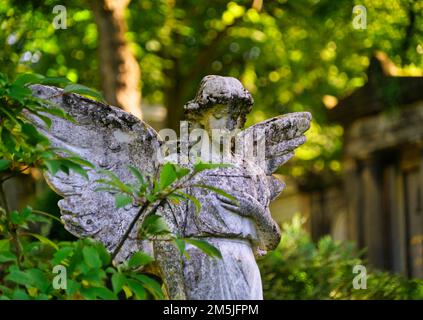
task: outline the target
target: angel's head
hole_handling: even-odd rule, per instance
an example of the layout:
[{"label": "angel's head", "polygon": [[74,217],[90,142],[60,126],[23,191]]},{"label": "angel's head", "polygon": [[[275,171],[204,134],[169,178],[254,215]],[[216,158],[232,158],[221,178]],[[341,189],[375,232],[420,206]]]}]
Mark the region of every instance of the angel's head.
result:
[{"label": "angel's head", "polygon": [[190,121],[199,125],[208,131],[212,129],[225,129],[231,131],[243,128],[246,120],[246,115],[251,111],[253,103],[253,99],[250,94],[237,79],[230,77],[223,77],[214,75],[210,75],[203,78],[201,82],[200,87],[195,98],[187,103],[184,107],[186,118]]}]

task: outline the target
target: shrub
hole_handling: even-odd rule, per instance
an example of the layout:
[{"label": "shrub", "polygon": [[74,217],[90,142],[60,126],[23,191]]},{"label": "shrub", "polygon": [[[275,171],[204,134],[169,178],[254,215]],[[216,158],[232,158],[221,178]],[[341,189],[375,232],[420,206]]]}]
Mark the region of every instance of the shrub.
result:
[{"label": "shrub", "polygon": [[353,289],[353,280],[358,274],[353,273],[354,266],[359,265],[366,266],[366,262],[362,257],[363,252],[358,252],[353,243],[335,241],[329,236],[322,237],[316,244],[303,229],[304,219],[296,215],[291,222],[283,225],[282,238],[279,247],[262,259],[259,263],[262,275],[264,294],[265,299],[423,299],[423,281],[416,279],[411,280],[402,276],[374,270],[367,267],[367,289]]}]

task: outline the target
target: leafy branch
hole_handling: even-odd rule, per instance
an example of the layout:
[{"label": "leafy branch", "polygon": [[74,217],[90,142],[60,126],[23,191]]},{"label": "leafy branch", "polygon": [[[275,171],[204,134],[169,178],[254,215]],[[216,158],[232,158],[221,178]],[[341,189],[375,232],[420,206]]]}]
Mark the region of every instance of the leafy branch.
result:
[{"label": "leafy branch", "polygon": [[[163,206],[166,200],[169,200],[178,202],[182,200],[192,201],[199,213],[201,209],[201,203],[194,197],[182,191],[185,189],[193,187],[208,189],[232,200],[236,202],[236,199],[221,189],[193,182],[196,175],[203,171],[228,166],[225,164],[220,164],[197,162],[191,170],[169,162],[163,165],[160,170],[157,177],[144,176],[137,168],[130,166],[127,168],[138,181],[134,184],[129,184],[122,182],[113,172],[101,170],[100,172],[108,177],[108,179],[100,179],[95,182],[102,184],[96,191],[106,191],[115,193],[115,202],[117,208],[123,207],[130,204],[140,206],[140,208],[130,223],[124,234],[119,241],[112,254],[112,259],[114,259],[134,229],[138,222],[141,226],[139,233],[142,236],[171,234],[162,217],[155,215],[159,207]],[[186,241],[197,247],[213,257],[221,257],[220,251],[204,241],[171,236],[171,240],[176,242],[177,247],[181,250],[181,254],[185,254],[182,249],[186,247],[181,245],[181,241]]]},{"label": "leafy branch", "polygon": [[[74,242],[56,242],[39,233],[34,233],[33,228],[34,224],[50,224],[52,219],[59,220],[49,213],[27,207],[20,210],[13,210],[9,207],[3,183],[21,173],[34,168],[46,171],[53,175],[60,171],[68,174],[72,171],[88,179],[86,168],[93,168],[92,164],[80,158],[68,150],[55,148],[50,145],[50,141],[41,133],[27,117],[28,112],[35,114],[49,127],[52,123],[49,115],[63,118],[69,121],[75,121],[61,109],[49,101],[34,97],[29,86],[36,83],[43,84],[66,85],[61,94],[76,93],[88,95],[99,99],[101,96],[93,90],[80,85],[73,84],[66,78],[50,78],[35,74],[21,74],[11,83],[4,74],[0,73],[0,261],[0,299],[114,299],[121,298],[132,299],[165,298],[159,282],[149,276],[134,269],[151,262],[152,258],[141,252],[134,255],[127,264],[117,267],[113,267],[110,256],[103,244],[85,238]],[[52,268],[60,264],[67,267],[68,275],[67,288],[57,289],[52,287],[53,277]]]}]

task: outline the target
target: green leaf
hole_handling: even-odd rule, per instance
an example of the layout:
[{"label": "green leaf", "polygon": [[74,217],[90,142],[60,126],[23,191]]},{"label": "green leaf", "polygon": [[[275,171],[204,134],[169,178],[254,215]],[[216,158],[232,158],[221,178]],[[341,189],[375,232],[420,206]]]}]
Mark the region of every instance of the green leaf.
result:
[{"label": "green leaf", "polygon": [[131,277],[141,282],[146,289],[157,299],[163,299],[164,297],[163,292],[160,285],[157,281],[150,277],[146,275],[140,274],[136,274]]},{"label": "green leaf", "polygon": [[141,234],[144,235],[161,235],[170,233],[170,231],[165,221],[161,216],[155,215],[151,215],[147,217],[146,217],[142,226],[141,230]]},{"label": "green leaf", "polygon": [[137,252],[132,255],[128,262],[128,267],[133,268],[137,268],[141,266],[143,266],[155,260],[149,255],[145,253],[141,252]]},{"label": "green leaf", "polygon": [[14,261],[16,261],[16,257],[12,252],[8,251],[0,251],[0,263],[4,263]]},{"label": "green leaf", "polygon": [[4,278],[5,280],[9,281],[22,285],[28,285],[29,283],[28,275],[24,272],[19,270],[16,266],[12,266],[10,269],[10,273]]},{"label": "green leaf", "polygon": [[98,297],[105,300],[116,300],[117,298],[115,294],[110,290],[104,287],[90,287],[86,288],[82,288],[80,291],[82,296],[87,299],[90,300],[94,300]]},{"label": "green leaf", "polygon": [[32,208],[28,206],[23,209],[22,209],[20,213],[23,218],[23,219],[27,220],[30,216],[32,212]]},{"label": "green leaf", "polygon": [[70,84],[65,87],[63,92],[66,93],[73,93],[85,95],[96,99],[100,101],[104,101],[103,97],[99,92],[95,90],[79,84]]},{"label": "green leaf", "polygon": [[39,289],[41,292],[45,292],[48,289],[50,285],[50,281],[49,280],[43,272],[39,269],[31,268],[33,269],[28,269],[26,272],[29,283],[27,283]]},{"label": "green leaf", "polygon": [[47,127],[47,128],[51,128],[52,122],[53,121],[49,118],[51,117],[46,116],[35,111],[32,111],[35,115],[41,119]]},{"label": "green leaf", "polygon": [[183,239],[176,238],[175,240],[174,238],[174,241],[177,247],[181,254],[182,256],[185,253],[186,243]]},{"label": "green leaf", "polygon": [[188,243],[196,247],[211,257],[221,259],[222,257],[221,252],[215,247],[209,243],[203,240],[194,239],[190,238],[185,238],[184,240]]},{"label": "green leaf", "polygon": [[85,246],[82,250],[84,260],[87,265],[92,268],[99,268],[102,266],[102,262],[97,251],[94,247],[91,247]]},{"label": "green leaf", "polygon": [[50,142],[49,141],[46,137],[39,133],[33,125],[27,123],[23,123],[21,127],[22,133],[26,136],[26,140],[30,145],[35,146],[40,143],[46,145]]},{"label": "green leaf", "polygon": [[133,166],[128,166],[128,168],[130,171],[137,179],[142,185],[145,184],[145,179],[143,175],[138,169]]},{"label": "green leaf", "polygon": [[29,300],[30,298],[26,292],[21,289],[17,289],[13,291],[13,294],[12,299],[15,300]]},{"label": "green leaf", "polygon": [[33,84],[42,83],[42,82],[45,78],[44,76],[39,74],[33,73],[24,73],[18,75],[13,83],[13,85],[20,86],[24,86],[29,84]]},{"label": "green leaf", "polygon": [[95,166],[90,162],[77,156],[73,156],[71,157],[66,157],[66,159],[71,161],[82,166],[85,166],[89,168],[95,168]]},{"label": "green leaf", "polygon": [[210,163],[200,162],[202,161],[198,162],[194,165],[194,172],[200,172],[206,170],[214,169],[219,168],[225,168],[233,166],[229,164],[219,163]]},{"label": "green leaf", "polygon": [[127,284],[127,280],[125,276],[121,273],[117,272],[113,274],[111,280],[114,293],[117,294],[122,290],[123,286]]},{"label": "green leaf", "polygon": [[225,197],[229,199],[235,203],[238,204],[238,203],[237,199],[223,190],[218,188],[202,184],[194,184],[193,187],[195,187],[207,189]]},{"label": "green leaf", "polygon": [[146,197],[146,198],[150,203],[154,203],[157,199],[157,198],[156,196],[151,194],[147,194]]},{"label": "green leaf", "polygon": [[55,252],[52,261],[52,263],[56,265],[59,264],[60,264],[66,259],[72,255],[74,250],[73,247],[64,247]]},{"label": "green leaf", "polygon": [[190,172],[191,171],[187,168],[182,167],[178,165],[174,165],[176,174],[178,179],[180,179],[185,176],[189,174]]},{"label": "green leaf", "polygon": [[135,293],[136,297],[140,300],[145,300],[147,297],[147,293],[142,284],[141,284],[135,280],[131,279],[128,279],[128,285],[131,290]]},{"label": "green leaf", "polygon": [[16,225],[21,225],[24,221],[20,214],[17,210],[13,210],[10,214],[10,218],[9,218],[12,223]]},{"label": "green leaf", "polygon": [[[1,292],[0,296],[0,300],[4,300],[5,296],[3,295],[7,295],[10,296],[11,294],[12,289],[11,291],[11,289],[3,285],[0,285],[0,292]],[[5,299],[8,300],[8,298]]]},{"label": "green leaf", "polygon": [[31,214],[32,210],[30,207],[26,207],[20,212],[19,212],[16,210],[12,211],[10,215],[10,218],[11,222],[17,225],[21,225],[25,222],[27,221]]},{"label": "green leaf", "polygon": [[72,279],[68,279],[67,284],[66,293],[70,296],[74,295],[76,293],[80,290],[81,286],[82,285]]},{"label": "green leaf", "polygon": [[186,198],[182,196],[175,193],[173,193],[168,195],[167,200],[169,200],[176,204],[179,204],[181,200],[186,200]]},{"label": "green leaf", "polygon": [[102,243],[97,241],[97,242],[94,243],[94,248],[96,249],[99,256],[104,266],[108,265],[109,264],[111,259],[110,255],[105,247]]},{"label": "green leaf", "polygon": [[1,141],[3,146],[6,147],[7,151],[12,154],[14,154],[17,146],[16,140],[15,139],[11,132],[5,128],[2,128],[1,133]]},{"label": "green leaf", "polygon": [[14,84],[12,84],[9,89],[9,95],[11,98],[16,100],[22,103],[24,98],[31,97],[32,93],[32,92],[29,88],[22,86]]},{"label": "green leaf", "polygon": [[10,248],[10,239],[4,239],[0,240],[0,251],[8,251]]},{"label": "green leaf", "polygon": [[121,208],[126,206],[127,205],[132,204],[133,199],[131,198],[133,197],[123,194],[119,194],[115,195],[115,204],[116,208]]},{"label": "green leaf", "polygon": [[60,163],[60,169],[65,172],[67,172],[70,170],[71,170],[87,179],[89,178],[86,170],[80,165],[66,158],[63,158],[58,160]]},{"label": "green leaf", "polygon": [[56,174],[60,169],[60,165],[61,167],[60,161],[56,160],[47,160],[47,159],[43,161],[43,163],[47,169],[49,173],[53,174],[51,175],[56,175]]},{"label": "green leaf", "polygon": [[63,224],[62,220],[61,220],[57,217],[53,215],[42,211],[36,210],[32,210],[32,214],[29,216],[28,220],[32,222],[44,222],[46,223],[50,221],[50,219],[51,219],[55,220],[61,224]]},{"label": "green leaf", "polygon": [[106,300],[117,300],[117,297],[112,291],[105,287],[98,287],[94,289],[96,289],[96,293],[99,298]]},{"label": "green leaf", "polygon": [[200,201],[196,198],[186,193],[179,191],[174,193],[177,194],[193,202],[195,206],[197,215],[201,210],[202,206]]},{"label": "green leaf", "polygon": [[169,163],[164,164],[162,168],[161,168],[159,180],[159,187],[161,191],[173,183],[177,178],[174,165],[173,164],[168,162]]},{"label": "green leaf", "polygon": [[115,187],[121,190],[122,192],[131,194],[134,192],[133,191],[130,186],[127,185],[120,180],[113,172],[105,170],[98,170],[98,172],[109,177],[110,180],[101,179],[97,180],[96,181],[96,182],[110,185]]},{"label": "green leaf", "polygon": [[4,171],[4,170],[8,169],[12,161],[4,159],[0,159],[0,171]]},{"label": "green leaf", "polygon": [[65,119],[70,121],[71,122],[75,123],[75,119],[65,112],[63,109],[54,107],[49,107],[51,108],[44,108],[42,111],[49,114]]},{"label": "green leaf", "polygon": [[42,243],[46,245],[50,246],[56,250],[60,249],[59,248],[56,243],[55,243],[49,239],[41,235],[33,233],[26,233],[29,235],[36,238],[37,239]]}]

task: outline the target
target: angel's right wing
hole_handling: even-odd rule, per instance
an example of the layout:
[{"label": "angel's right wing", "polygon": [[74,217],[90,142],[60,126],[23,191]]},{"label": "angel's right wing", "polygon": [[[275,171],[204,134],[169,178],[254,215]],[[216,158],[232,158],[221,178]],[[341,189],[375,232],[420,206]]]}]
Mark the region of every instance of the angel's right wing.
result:
[{"label": "angel's right wing", "polygon": [[306,139],[304,133],[309,129],[312,116],[309,112],[296,112],[283,115],[266,120],[256,124],[238,133],[236,146],[239,146],[238,152],[242,153],[243,157],[254,163],[263,170],[268,177],[271,195],[270,198],[272,200],[277,197],[286,185],[281,181],[272,175],[276,170],[294,156],[294,150],[305,142]]},{"label": "angel's right wing", "polygon": [[[81,158],[89,161],[98,169],[110,170],[114,173],[124,182],[135,182],[128,170],[127,165],[133,166],[146,174],[154,174],[158,164],[159,139],[157,133],[145,123],[120,109],[91,100],[76,94],[64,94],[62,89],[34,84],[31,88],[36,96],[50,101],[61,107],[77,121],[75,123],[58,117],[47,115],[52,121],[52,126],[48,129],[40,118],[30,113],[26,115],[34,122],[41,132],[50,139],[52,146],[70,150]],[[117,209],[115,205],[114,195],[105,191],[95,191],[100,185],[94,181],[105,177],[93,169],[88,169],[88,181],[72,171],[68,175],[60,172],[53,176],[48,173],[46,177],[49,184],[58,193],[64,197],[59,203],[65,228],[73,234],[79,237],[91,237],[102,242],[110,252],[114,250],[139,209],[137,206],[131,205]],[[117,260],[127,259],[134,251],[144,249],[136,238],[135,229],[118,253]]]},{"label": "angel's right wing", "polygon": [[[255,156],[255,162],[260,165],[267,175],[274,173],[278,168],[289,160],[294,154],[294,150],[305,142],[306,139],[304,133],[309,129],[312,116],[309,112],[295,112],[271,118],[256,124],[240,132],[237,136],[238,142],[243,148],[241,149],[246,156],[251,155],[253,152],[260,153]],[[261,144],[262,150],[259,149]]]}]

